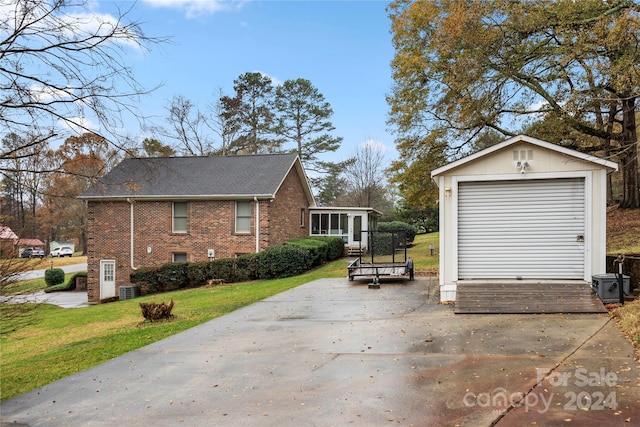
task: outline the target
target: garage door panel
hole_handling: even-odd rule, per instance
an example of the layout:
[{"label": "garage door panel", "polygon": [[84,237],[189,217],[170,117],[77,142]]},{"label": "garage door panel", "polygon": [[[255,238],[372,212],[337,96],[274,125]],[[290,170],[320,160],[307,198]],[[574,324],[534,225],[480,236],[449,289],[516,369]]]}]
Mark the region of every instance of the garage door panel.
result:
[{"label": "garage door panel", "polygon": [[583,240],[585,224],[584,178],[571,179],[483,182],[465,182],[459,184],[458,215],[458,275],[460,279],[487,278],[535,278],[582,279],[584,270],[584,245]]}]

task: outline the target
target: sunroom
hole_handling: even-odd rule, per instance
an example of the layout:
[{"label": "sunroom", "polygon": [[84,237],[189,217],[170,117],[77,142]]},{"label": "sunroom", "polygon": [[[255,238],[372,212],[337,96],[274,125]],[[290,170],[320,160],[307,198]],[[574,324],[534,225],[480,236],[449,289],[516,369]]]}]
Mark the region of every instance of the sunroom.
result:
[{"label": "sunroom", "polygon": [[356,207],[314,207],[309,209],[310,215],[310,225],[309,234],[313,236],[338,236],[342,238],[347,248],[367,248],[367,239],[363,235],[363,231],[372,231],[377,229],[377,222],[382,213],[372,208]]}]

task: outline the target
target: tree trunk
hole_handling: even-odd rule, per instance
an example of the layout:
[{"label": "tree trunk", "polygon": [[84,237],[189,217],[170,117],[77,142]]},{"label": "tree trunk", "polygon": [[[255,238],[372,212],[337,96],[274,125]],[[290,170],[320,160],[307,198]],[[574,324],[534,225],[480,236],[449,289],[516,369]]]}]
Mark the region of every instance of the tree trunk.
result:
[{"label": "tree trunk", "polygon": [[623,98],[622,104],[623,108],[623,133],[621,141],[621,151],[620,160],[622,168],[623,182],[623,198],[621,204],[621,208],[631,209],[640,208],[640,188],[638,178],[638,148],[637,133],[635,115],[635,97],[628,96]]}]

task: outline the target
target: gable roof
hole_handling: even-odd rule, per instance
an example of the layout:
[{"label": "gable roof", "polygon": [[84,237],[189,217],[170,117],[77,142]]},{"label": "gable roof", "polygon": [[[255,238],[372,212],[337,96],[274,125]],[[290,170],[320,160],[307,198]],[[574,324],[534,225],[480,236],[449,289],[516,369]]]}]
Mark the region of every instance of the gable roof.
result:
[{"label": "gable roof", "polygon": [[0,226],[0,239],[5,240],[16,240],[19,238],[18,237],[9,227],[5,226]]},{"label": "gable roof", "polygon": [[524,135],[519,135],[500,143],[450,163],[437,169],[433,170],[431,174],[432,178],[443,173],[505,148],[516,143],[525,142],[588,162],[594,163],[617,171],[618,167],[617,163],[611,161],[570,149],[541,140]]},{"label": "gable roof", "polygon": [[196,157],[129,158],[124,160],[99,181],[78,197],[89,200],[107,200],[131,198],[156,200],[167,199],[228,199],[273,198],[291,170],[296,169],[311,205],[315,204],[304,170],[297,154],[272,154],[268,155],[251,155]]},{"label": "gable roof", "polygon": [[36,247],[46,245],[39,239],[30,239],[24,238],[18,240],[18,245],[21,246]]}]

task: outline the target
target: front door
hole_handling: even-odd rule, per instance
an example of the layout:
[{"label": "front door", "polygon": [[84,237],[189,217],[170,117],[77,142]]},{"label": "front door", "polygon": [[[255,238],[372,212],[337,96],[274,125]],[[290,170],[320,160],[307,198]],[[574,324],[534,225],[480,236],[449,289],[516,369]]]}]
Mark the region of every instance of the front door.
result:
[{"label": "front door", "polygon": [[100,260],[100,299],[105,299],[115,297],[115,260]]}]

